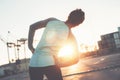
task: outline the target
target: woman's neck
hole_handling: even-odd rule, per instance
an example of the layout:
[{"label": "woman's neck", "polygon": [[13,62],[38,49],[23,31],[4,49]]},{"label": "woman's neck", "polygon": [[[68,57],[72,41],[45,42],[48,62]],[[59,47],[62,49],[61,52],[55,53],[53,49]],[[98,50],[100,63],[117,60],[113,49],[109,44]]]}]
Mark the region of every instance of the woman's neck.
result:
[{"label": "woman's neck", "polygon": [[71,29],[73,27],[70,23],[66,22],[63,22]]}]

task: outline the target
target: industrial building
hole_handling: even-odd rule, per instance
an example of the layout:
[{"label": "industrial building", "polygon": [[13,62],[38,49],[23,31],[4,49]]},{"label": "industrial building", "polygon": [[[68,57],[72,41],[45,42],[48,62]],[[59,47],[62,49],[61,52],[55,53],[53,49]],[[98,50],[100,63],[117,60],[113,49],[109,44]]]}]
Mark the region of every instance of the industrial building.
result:
[{"label": "industrial building", "polygon": [[102,40],[98,41],[99,50],[103,53],[106,54],[110,54],[115,52],[115,53],[120,51],[120,27],[118,27],[118,31],[111,33],[103,35],[101,35],[101,39]]}]

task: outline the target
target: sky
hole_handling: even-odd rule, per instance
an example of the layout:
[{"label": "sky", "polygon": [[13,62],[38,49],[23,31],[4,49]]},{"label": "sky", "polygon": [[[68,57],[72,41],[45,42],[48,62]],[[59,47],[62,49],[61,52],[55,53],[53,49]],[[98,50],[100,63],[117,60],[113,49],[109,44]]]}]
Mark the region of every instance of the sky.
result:
[{"label": "sky", "polygon": [[[14,42],[18,39],[23,38],[27,38],[28,36],[28,34],[29,26],[34,23],[38,21],[46,19],[50,17],[54,17],[64,21],[66,20],[69,13],[73,10],[80,8],[85,12],[85,21],[80,25],[73,29],[73,32],[77,40],[79,45],[85,44],[87,45],[91,45],[98,44],[96,43],[100,40],[100,36],[106,34],[118,31],[117,28],[120,27],[120,4],[119,6],[120,0],[0,0],[0,36],[5,42],[14,41]],[[0,61],[0,65],[8,62],[7,57],[7,51],[6,44],[2,41],[0,39]],[[43,30],[42,28],[42,30],[38,30],[36,33],[35,39],[38,40]],[[27,55],[31,57],[31,53],[28,51]],[[12,49],[10,55],[14,56],[13,55],[13,51]],[[21,53],[24,53],[22,50]],[[23,55],[25,54],[20,54]]]}]

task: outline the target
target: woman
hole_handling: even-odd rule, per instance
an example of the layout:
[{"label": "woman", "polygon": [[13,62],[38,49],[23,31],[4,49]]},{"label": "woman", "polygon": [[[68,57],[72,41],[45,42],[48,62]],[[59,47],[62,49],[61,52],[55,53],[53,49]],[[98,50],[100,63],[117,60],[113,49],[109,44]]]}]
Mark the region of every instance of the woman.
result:
[{"label": "woman", "polygon": [[[55,62],[55,60],[53,56],[55,54],[58,52],[58,47],[62,46],[62,44],[64,44],[67,39],[67,38],[69,34],[69,30],[72,28],[77,26],[83,22],[85,18],[85,16],[84,12],[80,9],[75,9],[77,10],[73,10],[69,15],[67,20],[66,21],[62,21],[55,18],[49,18],[35,23],[30,26],[28,37],[28,46],[30,50],[33,54],[30,60],[29,71],[30,76],[30,80],[43,80],[43,75],[46,75],[48,79],[49,80],[63,80],[60,68]],[[42,28],[45,28],[41,38],[36,48],[33,47],[33,40],[36,29],[37,30]]]}]

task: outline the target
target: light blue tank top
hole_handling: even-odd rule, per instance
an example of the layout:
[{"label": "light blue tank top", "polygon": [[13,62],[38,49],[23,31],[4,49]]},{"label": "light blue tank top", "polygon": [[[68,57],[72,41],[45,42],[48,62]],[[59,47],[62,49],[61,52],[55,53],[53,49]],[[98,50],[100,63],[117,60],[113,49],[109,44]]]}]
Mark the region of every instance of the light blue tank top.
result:
[{"label": "light blue tank top", "polygon": [[67,40],[69,32],[68,26],[63,22],[58,20],[52,20],[54,21],[49,21],[46,26],[44,30],[43,34],[35,50],[35,51],[30,60],[30,62],[29,66],[32,67],[43,67],[48,66],[55,65],[55,62],[53,56],[55,54],[57,54],[57,49],[58,49],[57,47],[61,46],[64,42],[65,41]]}]

